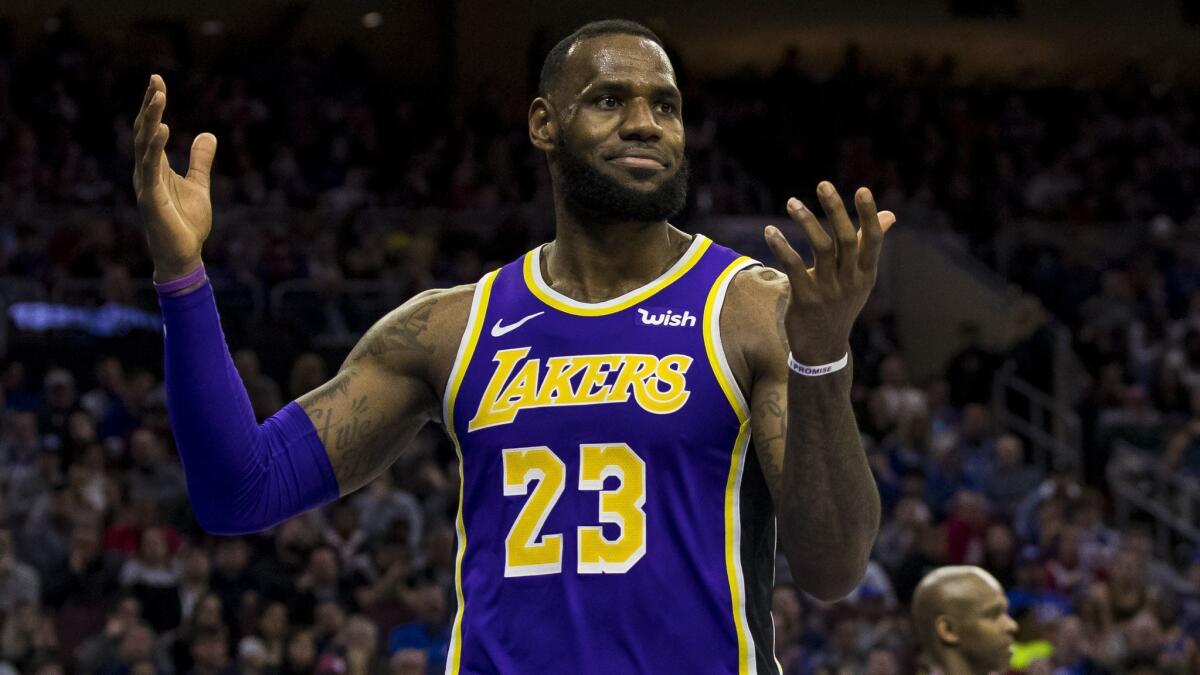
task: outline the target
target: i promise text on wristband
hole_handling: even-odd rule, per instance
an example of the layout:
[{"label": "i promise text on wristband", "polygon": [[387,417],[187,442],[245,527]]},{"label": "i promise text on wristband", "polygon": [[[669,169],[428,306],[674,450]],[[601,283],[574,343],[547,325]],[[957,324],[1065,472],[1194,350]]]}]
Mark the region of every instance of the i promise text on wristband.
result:
[{"label": "i promise text on wristband", "polygon": [[846,367],[849,355],[848,350],[842,358],[834,362],[817,366],[811,366],[799,363],[794,358],[789,350],[787,363],[789,368],[794,372],[801,375],[812,377],[820,376],[838,371]]},{"label": "i promise text on wristband", "polygon": [[157,282],[153,282],[153,286],[159,294],[171,294],[189,287],[206,279],[206,271],[202,262],[199,267],[182,277],[161,283]]}]

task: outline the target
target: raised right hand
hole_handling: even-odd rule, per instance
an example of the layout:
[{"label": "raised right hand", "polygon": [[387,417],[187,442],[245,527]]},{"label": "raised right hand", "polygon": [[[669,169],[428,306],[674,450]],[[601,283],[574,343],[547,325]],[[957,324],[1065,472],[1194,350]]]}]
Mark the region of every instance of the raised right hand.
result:
[{"label": "raised right hand", "polygon": [[170,168],[164,149],[170,129],[161,122],[166,102],[166,85],[160,76],[152,75],[141,108],[134,122],[134,187],[155,268],[155,281],[165,281],[185,275],[200,266],[202,244],[211,232],[212,212],[210,193],[210,173],[217,145],[216,137],[210,133],[199,134],[193,142],[186,176],[181,176]]}]

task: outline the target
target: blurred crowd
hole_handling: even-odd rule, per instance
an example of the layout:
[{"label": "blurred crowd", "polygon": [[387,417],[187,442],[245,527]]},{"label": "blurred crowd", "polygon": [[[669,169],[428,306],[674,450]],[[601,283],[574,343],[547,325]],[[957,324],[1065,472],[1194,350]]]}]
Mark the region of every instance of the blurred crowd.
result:
[{"label": "blurred crowd", "polygon": [[[875,73],[852,45],[835,73],[816,77],[792,48],[774,69],[703,82],[681,76],[693,182],[683,223],[712,214],[778,213],[785,199],[829,177],[841,188],[867,184],[906,226],[948,235],[1029,290],[1073,330],[1075,351],[1093,377],[1081,399],[1087,459],[1094,465],[1119,438],[1159,452],[1169,468],[1200,478],[1200,128],[1196,92],[1152,81],[1134,64],[1113,84],[1047,83],[1032,73],[1011,82],[966,82],[951,60],[914,57],[901,74]],[[256,536],[210,538],[193,521],[167,420],[156,353],[112,355],[100,351],[43,368],[10,353],[0,369],[0,673],[433,673],[442,669],[453,610],[454,515],[458,473],[453,453],[436,430],[425,430],[396,466],[354,496]],[[913,383],[887,320],[856,326],[854,402],[886,512],[867,579],[846,601],[824,606],[797,592],[782,562],[773,602],[777,652],[787,674],[913,673],[915,644],[906,606],[921,575],[939,564],[974,563],[991,571],[1009,590],[1010,611],[1020,624],[1014,670],[1059,674],[1200,672],[1200,555],[1158,556],[1144,522],[1115,527],[1102,472],[1033,464],[1024,439],[992,421],[989,376],[1008,354],[994,353],[971,328],[940,378]],[[359,279],[387,281],[403,296],[427,287],[466,282],[550,236],[552,208],[544,159],[529,146],[524,119],[530,94],[487,85],[472,93],[392,85],[353,55],[285,50],[198,70],[178,44],[154,58],[167,83],[171,164],[182,171],[193,133],[212,130],[221,139],[213,183],[215,227],[204,256],[213,279],[262,291],[296,278],[331,286]],[[52,288],[68,279],[101,279],[112,287],[152,272],[131,194],[131,124],[149,72],[117,65],[62,21],[30,50],[16,54],[0,25],[0,276],[37,280]],[[231,348],[259,419],[327,379],[338,362],[328,354],[304,352],[277,368],[267,350],[247,348],[231,329]],[[1121,223],[1094,243],[1072,235],[1097,223]],[[1005,233],[1017,222],[1040,222],[1015,241]],[[223,318],[236,325],[241,309],[222,303]]]}]

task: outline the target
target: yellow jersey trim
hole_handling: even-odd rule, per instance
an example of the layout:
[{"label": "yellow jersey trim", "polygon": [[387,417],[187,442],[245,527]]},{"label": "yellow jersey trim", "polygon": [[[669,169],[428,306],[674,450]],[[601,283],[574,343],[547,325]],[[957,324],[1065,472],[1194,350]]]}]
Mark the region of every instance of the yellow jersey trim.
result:
[{"label": "yellow jersey trim", "polygon": [[485,319],[492,286],[499,271],[493,271],[484,276],[477,285],[465,330],[448,381],[443,402],[443,418],[446,431],[452,442],[459,461],[459,489],[456,528],[458,547],[455,564],[455,585],[457,608],[452,629],[446,672],[450,674],[458,673],[461,655],[462,622],[465,610],[465,601],[462,585],[462,567],[467,541],[463,516],[463,488],[464,470],[462,448],[455,429],[453,413],[457,396],[468,365],[475,350]]},{"label": "yellow jersey trim", "polygon": [[709,362],[721,388],[738,418],[739,424],[750,417],[748,405],[743,394],[737,385],[727,361],[720,335],[720,313],[728,287],[735,273],[758,262],[746,256],[741,256],[729,264],[718,277],[710,291],[704,308],[703,325],[703,339]]},{"label": "yellow jersey trim", "polygon": [[526,254],[523,266],[524,278],[527,288],[542,302],[560,311],[570,314],[589,317],[609,315],[633,306],[649,298],[678,279],[695,265],[713,242],[703,235],[695,234],[692,243],[684,254],[675,264],[656,280],[615,298],[600,303],[588,303],[577,301],[552,289],[542,278],[540,266],[540,246]]},{"label": "yellow jersey trim", "polygon": [[703,321],[703,335],[705,348],[712,371],[739,421],[739,431],[732,449],[725,493],[725,562],[731,599],[731,612],[738,645],[738,675],[747,675],[756,672],[756,653],[746,614],[745,585],[740,556],[741,533],[740,500],[740,489],[751,432],[749,411],[745,398],[739,388],[726,359],[720,333],[720,313],[728,286],[736,272],[758,262],[745,256],[731,262],[720,275],[710,291],[705,305]]}]

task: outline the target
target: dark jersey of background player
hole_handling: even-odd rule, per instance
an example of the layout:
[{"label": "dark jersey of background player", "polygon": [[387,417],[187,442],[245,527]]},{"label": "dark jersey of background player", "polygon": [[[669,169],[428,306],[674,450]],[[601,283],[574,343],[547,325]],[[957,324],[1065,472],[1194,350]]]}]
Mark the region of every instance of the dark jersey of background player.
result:
[{"label": "dark jersey of background player", "polygon": [[[783,548],[798,586],[819,598],[835,599],[851,591],[862,575],[879,522],[879,499],[863,451],[850,403],[851,367],[815,378],[789,372],[788,357],[809,365],[836,362],[847,350],[850,329],[873,285],[883,233],[896,219],[888,212],[877,212],[870,192],[863,187],[855,195],[860,227],[855,227],[833,185],[823,181],[816,190],[833,234],[797,199],[789,200],[788,213],[809,238],[816,258],[808,268],[776,226],[767,227],[764,237],[785,272],[759,268],[731,273],[717,320],[722,337],[718,359],[726,362],[737,395],[745,399],[754,452],[746,466],[767,488]],[[354,348],[335,377],[246,434],[256,448],[261,435],[275,464],[292,462],[293,453],[320,448],[320,457],[303,455],[304,466],[278,478],[262,463],[244,466],[255,476],[238,485],[246,447],[235,439],[217,449],[225,428],[242,423],[227,409],[245,396],[227,393],[225,379],[207,377],[223,365],[202,360],[195,335],[212,329],[184,330],[204,303],[164,297],[168,399],[198,518],[211,530],[232,532],[269,526],[301,510],[358,489],[395,460],[413,434],[428,421],[447,423],[443,406],[447,385],[468,328],[480,287],[473,285],[424,292],[382,318]],[[556,237],[535,256],[537,274],[552,293],[579,303],[604,303],[648,286],[679,265],[700,241],[666,222],[682,204],[686,179],[682,106],[672,66],[657,37],[638,23],[599,21],[569,36],[548,56],[539,94],[529,109],[530,142],[547,154],[555,196]],[[217,145],[210,133],[197,136],[186,178],[169,170],[162,150],[169,131],[162,123],[166,84],[154,76],[135,126],[135,181],[158,281],[181,277],[200,268],[200,249],[211,228],[208,176]],[[233,501],[213,497],[217,488],[237,494]],[[307,422],[300,426],[294,418],[301,407]],[[760,668],[773,669],[773,659],[761,658]],[[600,625],[591,630],[616,631],[619,625]],[[178,292],[182,299],[205,283]]]}]

